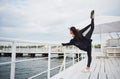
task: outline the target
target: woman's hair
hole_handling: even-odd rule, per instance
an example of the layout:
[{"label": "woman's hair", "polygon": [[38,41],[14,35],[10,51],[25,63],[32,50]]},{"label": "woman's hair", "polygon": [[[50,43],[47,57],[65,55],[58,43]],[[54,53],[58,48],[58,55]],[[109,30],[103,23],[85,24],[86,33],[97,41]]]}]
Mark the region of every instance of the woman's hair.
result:
[{"label": "woman's hair", "polygon": [[73,26],[69,28],[71,29],[70,30],[74,33],[75,37],[75,38],[80,39],[81,36],[78,30],[79,29],[77,29]]}]

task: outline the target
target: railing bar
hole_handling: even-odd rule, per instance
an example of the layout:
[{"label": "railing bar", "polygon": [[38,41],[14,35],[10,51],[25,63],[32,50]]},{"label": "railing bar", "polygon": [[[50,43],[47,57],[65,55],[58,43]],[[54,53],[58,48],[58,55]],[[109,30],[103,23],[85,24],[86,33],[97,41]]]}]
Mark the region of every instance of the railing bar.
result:
[{"label": "railing bar", "polygon": [[0,63],[0,66],[3,65],[11,64],[11,62],[2,62],[4,63]]},{"label": "railing bar", "polygon": [[[74,61],[70,61],[65,64],[68,64],[73,62]],[[75,60],[77,60],[76,58]]]},{"label": "railing bar", "polygon": [[[49,57],[46,57],[42,58],[36,58],[28,59],[20,60],[14,61],[17,63],[27,61],[38,60],[47,58]],[[0,66],[3,65],[11,64],[11,62],[2,62],[4,63],[0,63]],[[76,60],[79,58],[75,59]],[[52,59],[51,61],[53,61]]]},{"label": "railing bar", "polygon": [[[40,73],[28,78],[29,79],[31,79],[41,75],[44,73],[48,72],[49,71],[48,70],[44,71]],[[59,65],[55,67],[50,69],[51,70],[53,70],[60,67],[62,65]]]},{"label": "railing bar", "polygon": [[[34,58],[28,59],[20,60],[14,61],[17,63],[27,61],[38,60],[47,58],[49,57],[45,57],[41,58]],[[0,63],[0,65],[4,65],[11,64],[11,62],[2,62],[4,63]]]},{"label": "railing bar", "polygon": [[62,65],[59,65],[55,67],[50,69],[51,70],[53,70],[60,67]]},{"label": "railing bar", "polygon": [[31,79],[43,74],[44,73],[48,72],[48,70],[44,71],[40,73],[28,78],[29,79]]},{"label": "railing bar", "polygon": [[43,58],[35,58],[29,59],[19,60],[15,61],[16,63],[20,62],[29,61],[38,60],[47,58],[49,57],[45,57]]},{"label": "railing bar", "polygon": [[[17,63],[26,61],[30,61],[34,60],[45,59],[43,58],[34,58],[36,59],[32,59],[20,60],[14,61]],[[0,66],[3,65],[11,64],[11,62],[2,62],[4,63],[0,63]],[[75,59],[76,60],[79,58]],[[46,56],[45,58],[47,58]],[[52,59],[51,61],[53,61]]]},{"label": "railing bar", "polygon": [[2,38],[0,36],[0,41],[9,42],[24,43],[28,43],[35,44],[45,45],[49,45],[48,44],[52,46],[53,44],[53,46],[56,45],[62,45],[60,44],[54,44],[46,43],[42,43],[38,41],[23,40],[14,39],[10,39]]},{"label": "railing bar", "polygon": [[[37,60],[48,58],[49,57],[45,57],[43,58],[34,58],[30,59],[18,60],[14,62],[16,63],[28,61]],[[2,62],[4,63],[0,63],[0,66],[3,65],[11,64],[11,62]],[[50,60],[53,61],[55,60]]]}]

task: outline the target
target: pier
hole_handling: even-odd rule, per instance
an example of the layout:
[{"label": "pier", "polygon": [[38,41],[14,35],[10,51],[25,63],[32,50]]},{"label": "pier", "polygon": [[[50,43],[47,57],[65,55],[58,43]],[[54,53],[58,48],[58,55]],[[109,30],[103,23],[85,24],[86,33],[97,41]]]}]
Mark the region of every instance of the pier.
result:
[{"label": "pier", "polygon": [[[16,54],[16,57],[21,57],[25,54],[29,54],[27,56],[31,57],[35,57],[37,53],[38,54],[43,54],[40,56],[44,57],[48,57],[48,55],[49,45],[51,45],[51,54],[58,54],[59,57],[64,57],[60,55],[63,55],[63,49],[62,45],[59,44],[43,44],[39,42],[30,41],[22,40],[11,40],[7,39],[9,40],[5,39],[1,39],[0,42],[0,56],[12,56],[12,50],[13,44],[14,42],[16,46],[15,50]],[[69,53],[74,50],[75,50],[76,55],[77,57],[78,51],[81,51],[77,48],[72,46],[70,46],[66,48],[67,50],[66,54],[67,53]],[[82,52],[84,52],[83,50]]]},{"label": "pier", "polygon": [[[47,70],[31,76],[27,79],[32,79],[42,75],[42,74],[47,73],[47,79],[119,79],[120,77],[119,75],[120,71],[120,60],[119,53],[120,55],[119,47],[117,47],[117,51],[115,47],[114,47],[114,50],[108,50],[111,48],[113,49],[111,46],[106,47],[106,52],[107,54],[100,52],[95,52],[95,50],[93,47],[93,57],[91,67],[91,71],[87,73],[83,73],[82,71],[86,66],[87,59],[86,56],[86,52],[82,51],[77,48],[73,46],[65,47],[60,46],[62,45],[56,44],[42,44],[38,42],[28,41],[19,40],[4,39],[0,39],[0,44],[4,47],[10,45],[11,48],[2,48],[0,52],[6,54],[11,54],[11,61],[9,62],[4,62],[0,63],[0,66],[2,66],[6,65],[11,64],[10,77],[10,79],[15,79],[15,69],[16,63],[39,60],[47,58],[48,62],[48,68]],[[59,65],[55,67],[51,68],[52,54],[59,54],[60,57],[63,57],[63,62]],[[27,53],[33,57],[36,55],[34,54],[46,54],[46,56],[41,58],[35,58],[20,60],[16,60],[16,57],[17,55],[22,56],[23,53]],[[70,62],[66,62],[66,59],[68,54],[72,54],[72,59]],[[59,69],[59,72],[55,75],[51,75],[51,71],[56,69]],[[43,47],[41,48],[30,48],[30,46],[34,46],[34,45],[37,47]],[[68,64],[71,63],[73,64],[69,67],[67,67],[67,63]],[[23,46],[27,48],[25,50],[23,47]],[[111,55],[112,54],[114,55]],[[78,57],[75,57],[76,56]]]},{"label": "pier", "polygon": [[90,72],[84,73],[86,72],[82,72],[86,65],[86,62],[88,61],[84,60],[83,60],[74,65],[70,67],[64,71],[56,75],[49,79],[119,79],[120,77],[119,72],[120,74],[120,58],[104,58],[96,59],[98,58],[93,58],[93,61],[91,65],[91,69]]}]

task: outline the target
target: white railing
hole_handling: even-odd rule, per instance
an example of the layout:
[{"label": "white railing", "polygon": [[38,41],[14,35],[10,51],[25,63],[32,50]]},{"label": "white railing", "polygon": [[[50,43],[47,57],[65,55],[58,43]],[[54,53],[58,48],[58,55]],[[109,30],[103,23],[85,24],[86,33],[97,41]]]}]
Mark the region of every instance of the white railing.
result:
[{"label": "white railing", "polygon": [[[5,44],[11,45],[12,50],[11,51],[12,55],[11,58],[11,62],[6,62],[0,63],[0,66],[8,64],[11,64],[10,77],[10,79],[15,79],[15,63],[23,62],[27,61],[38,60],[46,58],[48,58],[48,68],[47,70],[32,76],[27,79],[32,79],[45,73],[47,73],[47,78],[50,79],[51,70],[53,70],[57,68],[60,68],[59,72],[61,72],[61,71],[66,69],[66,64],[68,64],[72,62],[74,66],[75,62],[75,60],[78,60],[79,62],[79,54],[78,57],[77,59],[74,58],[74,54],[77,53],[78,55],[80,52],[77,48],[76,49],[73,45],[71,49],[70,47],[69,49],[65,47],[60,46],[62,45],[48,44],[43,44],[39,42],[31,41],[16,40],[6,39],[0,39],[0,41],[2,44],[3,45],[7,45]],[[17,46],[22,46],[20,45],[25,46],[27,45],[25,44],[29,45],[27,44],[32,45],[30,44],[38,46],[36,45],[44,45],[47,49],[45,51],[47,50],[48,54],[48,57],[39,58],[35,58],[20,60],[16,60],[16,54],[17,48],[16,50]],[[61,65],[51,68],[51,53],[54,52],[55,54],[55,50],[58,50],[59,49],[61,50],[58,52],[65,54],[63,55],[64,57],[63,61],[62,65]],[[67,57],[66,53],[71,53],[73,54],[72,59],[72,61],[66,63],[66,57]],[[52,50],[52,46],[58,46],[62,48],[60,48],[54,49],[54,51]],[[83,51],[82,55],[85,54]],[[19,49],[18,51],[20,51]]]}]

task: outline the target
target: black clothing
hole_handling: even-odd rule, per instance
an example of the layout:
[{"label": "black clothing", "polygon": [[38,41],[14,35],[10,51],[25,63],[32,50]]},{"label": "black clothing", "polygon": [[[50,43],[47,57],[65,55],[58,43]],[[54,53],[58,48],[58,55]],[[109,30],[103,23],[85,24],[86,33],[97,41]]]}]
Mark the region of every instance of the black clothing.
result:
[{"label": "black clothing", "polygon": [[[87,51],[88,58],[88,62],[87,66],[90,67],[91,59],[92,59],[91,54],[91,44],[92,40],[91,37],[94,30],[94,19],[92,19],[91,22],[91,24],[90,24],[84,28],[80,30],[79,29],[80,39],[75,38],[71,39],[69,43],[62,43],[63,46],[70,45],[74,45],[80,49],[86,51]],[[84,36],[83,35],[83,34],[89,27],[90,29],[87,34]],[[91,27],[92,28],[90,28],[90,27]]]},{"label": "black clothing", "polygon": [[87,47],[91,45],[91,40],[86,39],[82,40],[79,40],[75,38],[74,38],[72,39],[71,39],[69,43],[63,43],[63,46],[70,45],[74,45],[80,49],[86,51],[87,51]]},{"label": "black clothing", "polygon": [[91,51],[91,46],[88,46],[87,49],[87,54],[88,58],[87,67],[91,67],[90,66],[92,59],[91,53],[92,49]]},{"label": "black clothing", "polygon": [[[63,43],[63,46],[68,45],[74,45],[80,49],[86,51],[87,51],[87,47],[90,46],[91,46],[91,41],[92,41],[91,37],[94,29],[94,19],[92,19],[91,22],[91,24],[90,24],[84,28],[80,30],[79,31],[80,35],[80,39],[75,38],[71,39],[69,43]],[[91,26],[91,28],[88,33],[84,36],[83,37],[83,33]]]}]

